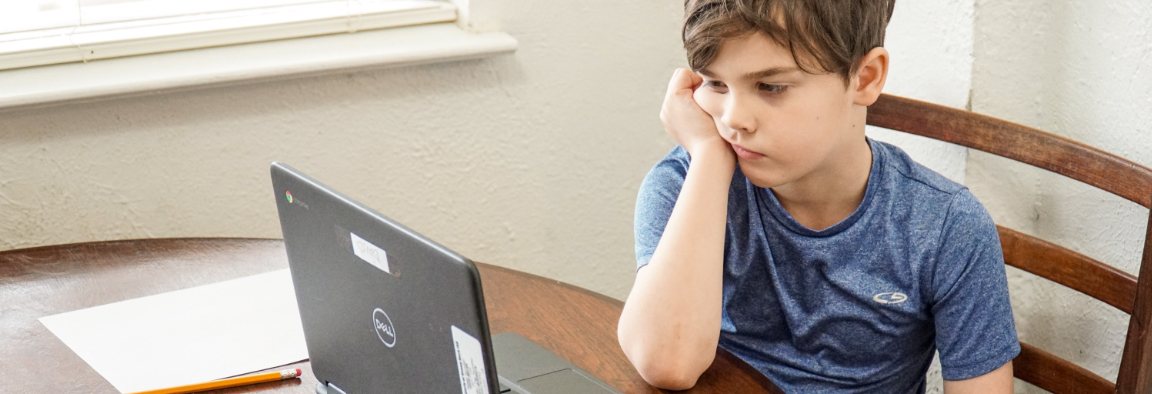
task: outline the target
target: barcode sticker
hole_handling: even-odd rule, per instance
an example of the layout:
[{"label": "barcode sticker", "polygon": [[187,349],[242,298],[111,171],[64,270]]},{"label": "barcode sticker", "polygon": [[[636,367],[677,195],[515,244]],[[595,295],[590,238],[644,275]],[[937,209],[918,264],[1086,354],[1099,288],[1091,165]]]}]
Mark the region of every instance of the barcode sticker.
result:
[{"label": "barcode sticker", "polygon": [[354,233],[350,232],[351,242],[354,254],[363,260],[384,271],[391,274],[387,254],[385,250],[365,240]]},{"label": "barcode sticker", "polygon": [[451,328],[455,350],[461,386],[463,394],[489,394],[481,345],[477,339],[469,334],[453,325]]}]

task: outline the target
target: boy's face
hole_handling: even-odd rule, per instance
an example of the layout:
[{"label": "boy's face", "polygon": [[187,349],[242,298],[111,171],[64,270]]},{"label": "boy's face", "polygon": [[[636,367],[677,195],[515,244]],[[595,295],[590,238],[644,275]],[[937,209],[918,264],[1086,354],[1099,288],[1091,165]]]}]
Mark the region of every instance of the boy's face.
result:
[{"label": "boy's face", "polygon": [[[695,100],[714,120],[721,137],[731,144],[744,175],[758,187],[777,187],[801,180],[822,177],[809,175],[835,170],[838,153],[846,152],[851,143],[862,143],[865,108],[853,104],[853,86],[846,87],[840,76],[832,73],[810,74],[799,69],[790,51],[763,34],[756,33],[725,40],[712,64],[699,71],[704,81],[694,94]],[[807,69],[819,68],[805,65]]]}]

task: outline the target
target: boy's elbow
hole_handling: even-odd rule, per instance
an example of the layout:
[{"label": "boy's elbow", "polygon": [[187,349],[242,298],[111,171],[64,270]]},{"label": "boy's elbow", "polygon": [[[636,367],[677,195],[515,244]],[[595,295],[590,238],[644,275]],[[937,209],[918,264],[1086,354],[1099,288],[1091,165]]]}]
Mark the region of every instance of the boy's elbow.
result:
[{"label": "boy's elbow", "polygon": [[623,352],[640,375],[648,384],[659,388],[671,390],[684,390],[692,388],[704,372],[714,362],[719,331],[717,328],[715,337],[709,338],[698,335],[677,335],[669,337],[668,333],[653,332],[648,324],[637,324],[638,320],[629,310],[629,306],[627,302],[617,328],[617,338]]},{"label": "boy's elbow", "polygon": [[649,365],[642,368],[638,366],[637,369],[643,379],[649,384],[658,388],[670,390],[686,390],[692,388],[697,382],[703,371],[696,371],[681,365],[673,365],[676,363],[665,363],[657,362],[656,365]]},{"label": "boy's elbow", "polygon": [[624,352],[643,379],[649,384],[659,388],[671,390],[685,390],[693,387],[706,368],[711,364],[711,359],[705,360],[683,354],[671,354],[667,348],[659,349],[643,349],[639,346],[627,346],[622,340],[621,343]]},{"label": "boy's elbow", "polygon": [[636,369],[648,384],[656,387],[678,391],[696,386],[696,382],[704,372],[689,363],[685,363],[681,358],[679,362],[674,359],[657,359],[652,358],[634,362]]}]

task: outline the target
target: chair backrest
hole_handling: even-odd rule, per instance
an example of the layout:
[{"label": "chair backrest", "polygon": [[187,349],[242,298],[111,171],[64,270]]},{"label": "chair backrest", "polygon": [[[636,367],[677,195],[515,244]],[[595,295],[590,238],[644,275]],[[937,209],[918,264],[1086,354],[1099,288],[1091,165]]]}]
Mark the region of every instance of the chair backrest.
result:
[{"label": "chair backrest", "polygon": [[[1026,343],[1021,343],[1022,351],[1014,361],[1014,374],[1018,378],[1055,393],[1152,393],[1152,241],[1152,212],[1150,212],[1138,278],[1088,257],[1062,247],[997,225],[1006,263],[1058,283],[1102,301],[1131,315],[1117,380],[1115,384],[1090,371]],[[1123,158],[1062,137],[995,118],[957,109],[885,94],[868,111],[867,124],[927,137],[990,153],[1048,170],[1085,183],[1152,209],[1152,170]]]}]

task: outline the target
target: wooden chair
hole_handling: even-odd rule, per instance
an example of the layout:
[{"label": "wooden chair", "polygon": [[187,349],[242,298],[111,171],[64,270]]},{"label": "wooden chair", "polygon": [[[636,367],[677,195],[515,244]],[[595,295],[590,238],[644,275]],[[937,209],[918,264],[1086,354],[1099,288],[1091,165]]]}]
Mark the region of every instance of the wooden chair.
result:
[{"label": "wooden chair", "polygon": [[[1115,384],[1083,368],[1026,343],[1021,343],[1022,351],[1014,361],[1014,374],[1018,378],[1055,393],[1152,393],[1152,241],[1152,215],[1150,213],[1138,278],[1095,260],[1062,247],[998,225],[1005,263],[1053,281],[1107,303],[1131,316],[1117,380]],[[1117,156],[1059,136],[984,115],[890,95],[882,95],[868,111],[867,124],[910,133],[991,153],[1064,175],[1137,203],[1147,208],[1152,207],[1152,170]]]}]

